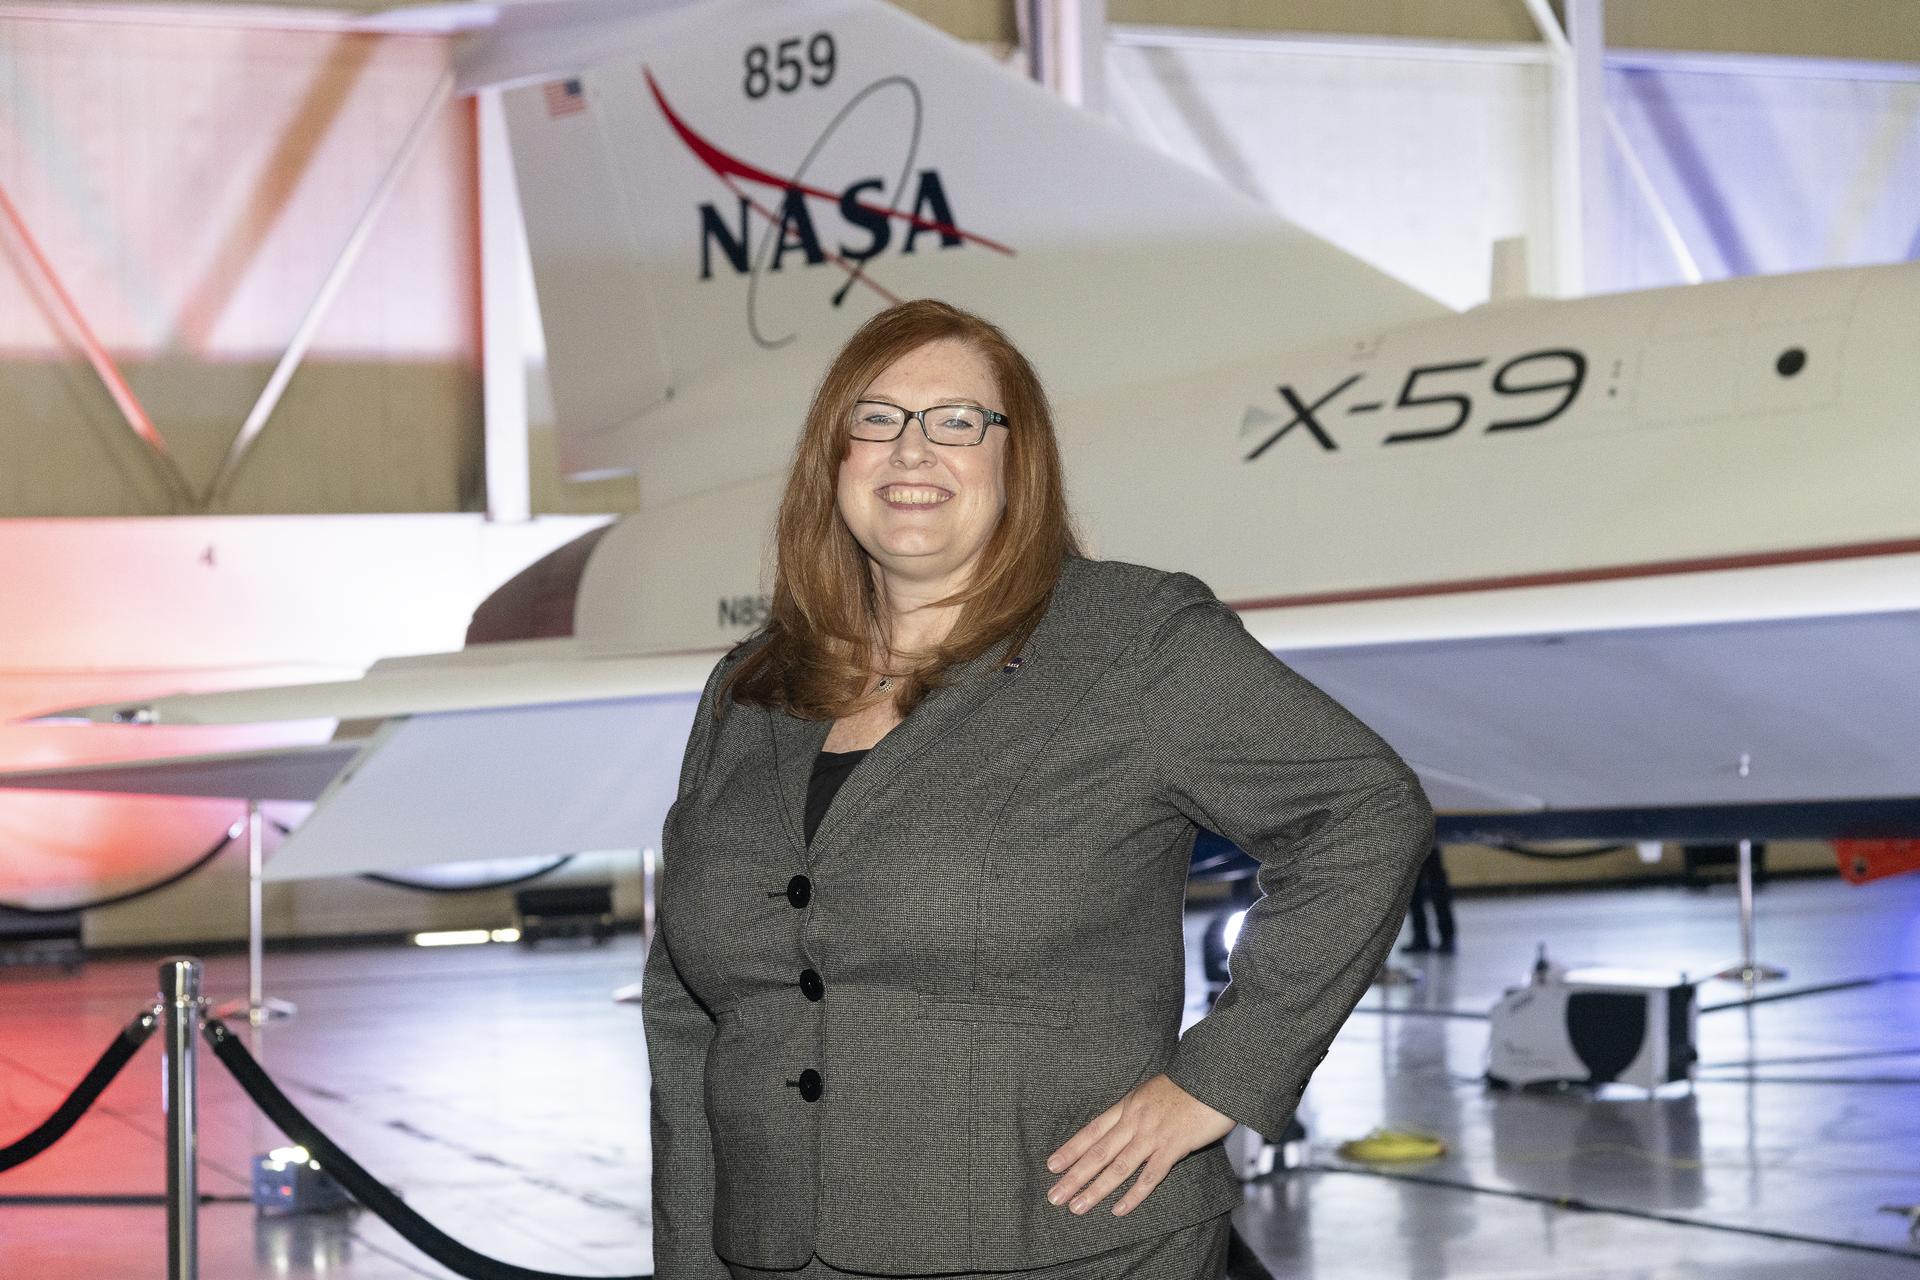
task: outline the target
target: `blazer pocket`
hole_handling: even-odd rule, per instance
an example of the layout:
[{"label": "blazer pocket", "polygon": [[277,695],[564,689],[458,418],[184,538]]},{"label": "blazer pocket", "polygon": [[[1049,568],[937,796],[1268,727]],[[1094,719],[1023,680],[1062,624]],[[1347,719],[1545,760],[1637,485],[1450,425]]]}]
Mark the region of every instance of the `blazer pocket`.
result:
[{"label": "blazer pocket", "polygon": [[1070,1002],[1044,1002],[1005,997],[980,997],[921,993],[919,999],[918,1018],[929,1021],[1032,1025],[1056,1028],[1070,1028],[1074,1023],[1074,1005]]}]

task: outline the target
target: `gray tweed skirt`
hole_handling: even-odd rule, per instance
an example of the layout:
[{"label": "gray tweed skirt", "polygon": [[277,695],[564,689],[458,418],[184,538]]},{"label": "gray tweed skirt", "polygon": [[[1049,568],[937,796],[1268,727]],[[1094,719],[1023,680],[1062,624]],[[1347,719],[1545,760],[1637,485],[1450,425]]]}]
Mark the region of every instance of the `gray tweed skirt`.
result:
[{"label": "gray tweed skirt", "polygon": [[[919,1280],[1220,1280],[1225,1273],[1231,1217],[1230,1212],[1163,1234],[1090,1256],[1038,1268],[988,1272],[942,1273]],[[870,1280],[873,1273],[847,1271],[831,1266],[816,1256],[796,1270],[768,1270],[727,1263],[734,1280]]]}]

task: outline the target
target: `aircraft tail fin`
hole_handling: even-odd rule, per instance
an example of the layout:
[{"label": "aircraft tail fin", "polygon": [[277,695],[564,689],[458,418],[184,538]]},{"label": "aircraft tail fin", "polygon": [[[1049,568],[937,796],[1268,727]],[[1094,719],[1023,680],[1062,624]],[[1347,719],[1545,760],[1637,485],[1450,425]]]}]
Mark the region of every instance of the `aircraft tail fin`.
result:
[{"label": "aircraft tail fin", "polygon": [[[550,79],[509,89],[504,98],[569,470],[659,465],[663,486],[642,486],[649,502],[775,470],[785,459],[805,399],[829,355],[866,316],[898,299],[934,295],[988,315],[1034,358],[1055,394],[1213,367],[1444,314],[1444,306],[1228,188],[1057,99],[987,56],[879,0],[719,0],[694,7],[654,4],[607,33],[591,66],[577,21]],[[523,76],[543,46],[497,32],[464,79]]]}]

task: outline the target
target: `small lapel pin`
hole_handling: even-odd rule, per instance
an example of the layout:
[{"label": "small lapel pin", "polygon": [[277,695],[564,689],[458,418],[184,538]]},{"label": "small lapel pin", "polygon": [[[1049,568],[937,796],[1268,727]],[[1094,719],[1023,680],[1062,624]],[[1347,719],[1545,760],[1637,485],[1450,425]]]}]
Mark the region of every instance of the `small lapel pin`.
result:
[{"label": "small lapel pin", "polygon": [[1004,673],[1011,673],[1019,669],[1022,665],[1023,661],[1023,657],[1019,655],[1015,655],[1004,664],[1002,669]]}]

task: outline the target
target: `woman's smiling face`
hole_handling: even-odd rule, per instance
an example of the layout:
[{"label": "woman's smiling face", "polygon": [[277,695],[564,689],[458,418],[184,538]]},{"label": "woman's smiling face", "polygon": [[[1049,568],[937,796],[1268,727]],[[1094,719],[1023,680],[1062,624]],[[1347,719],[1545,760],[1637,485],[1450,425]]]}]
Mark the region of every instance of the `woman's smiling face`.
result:
[{"label": "woman's smiling face", "polygon": [[[943,591],[963,586],[1005,509],[1004,475],[1007,427],[989,426],[981,443],[972,447],[930,444],[917,419],[908,422],[898,438],[889,442],[851,440],[837,476],[837,508],[854,537],[883,571],[904,579],[944,584]],[[914,349],[885,368],[862,393],[864,398],[886,401],[912,411],[936,405],[969,404],[1004,413],[997,381],[987,361],[972,347],[957,339],[940,339]]]}]

